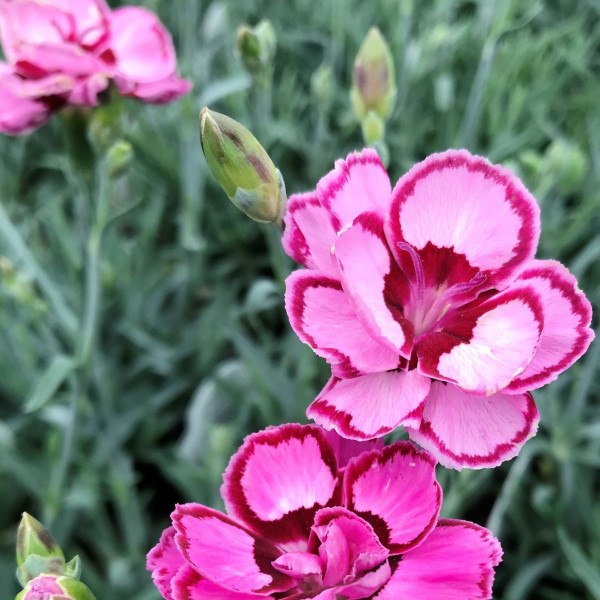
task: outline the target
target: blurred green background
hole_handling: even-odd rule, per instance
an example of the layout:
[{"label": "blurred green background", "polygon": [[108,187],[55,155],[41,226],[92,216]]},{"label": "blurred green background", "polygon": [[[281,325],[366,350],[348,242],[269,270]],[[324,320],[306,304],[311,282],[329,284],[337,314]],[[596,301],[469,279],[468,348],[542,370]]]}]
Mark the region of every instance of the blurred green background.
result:
[{"label": "blurred green background", "polygon": [[[368,28],[377,24],[387,39],[396,61],[398,99],[386,129],[392,181],[430,152],[461,146],[515,169],[542,205],[543,232],[538,256],[561,259],[574,273],[598,312],[600,293],[600,7],[598,0],[401,0],[259,1],[149,0],[143,4],[158,14],[175,38],[181,72],[195,82],[192,94],[171,106],[151,107],[129,100],[92,116],[97,143],[109,129],[113,110],[121,110],[119,135],[133,145],[134,157],[126,172],[115,180],[90,172],[77,115],[59,117],[26,138],[0,138],[0,586],[7,599],[18,592],[14,575],[14,536],[21,512],[26,509],[48,525],[68,556],[79,552],[84,563],[83,578],[101,600],[158,600],[145,567],[145,553],[157,540],[175,502],[193,500],[219,507],[221,472],[245,434],[271,424],[305,419],[304,410],[327,379],[329,368],[296,338],[287,323],[282,301],[283,279],[294,266],[281,250],[277,229],[253,223],[233,207],[207,171],[198,141],[197,113],[204,104],[238,119],[255,133],[281,170],[290,193],[312,189],[334,160],[362,146],[360,128],[352,114],[348,95],[354,56]],[[445,491],[444,516],[465,517],[490,526],[502,541],[506,556],[497,571],[495,597],[505,600],[600,599],[600,414],[598,376],[600,344],[595,342],[586,356],[554,383],[534,393],[542,416],[540,431],[516,459],[493,471],[438,472]],[[272,92],[256,89],[234,52],[236,27],[269,17],[278,36]],[[331,73],[311,88],[311,76],[324,63]],[[104,231],[92,224],[99,209],[103,213]],[[73,363],[75,354],[86,356],[83,367]]]}]

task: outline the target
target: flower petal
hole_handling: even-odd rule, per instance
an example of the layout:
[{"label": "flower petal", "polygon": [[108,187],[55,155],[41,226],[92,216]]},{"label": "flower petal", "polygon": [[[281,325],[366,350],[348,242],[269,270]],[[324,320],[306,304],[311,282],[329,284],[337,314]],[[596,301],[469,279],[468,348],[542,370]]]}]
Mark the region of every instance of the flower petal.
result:
[{"label": "flower petal", "polygon": [[443,519],[421,545],[403,555],[401,560],[396,564],[392,575],[386,586],[376,595],[374,600],[396,600],[400,598],[413,598],[423,600],[487,600],[492,597],[492,587],[494,576],[493,568],[501,562],[502,551],[499,543],[489,530],[469,522],[456,520]]},{"label": "flower petal", "polygon": [[98,95],[108,87],[110,81],[108,76],[101,73],[97,73],[90,76],[78,79],[74,87],[68,96],[68,100],[69,104],[92,106],[97,106],[99,103]]},{"label": "flower petal", "polygon": [[426,399],[420,428],[407,428],[411,439],[432,453],[444,467],[460,469],[465,466],[472,468],[494,467],[517,455],[525,441],[536,434],[539,416],[531,394],[512,394],[500,393],[486,397],[472,395],[462,390],[458,386],[433,381],[429,395]]},{"label": "flower petal", "polygon": [[436,525],[442,502],[442,492],[435,475],[435,459],[428,453],[417,449],[415,445],[409,442],[397,442],[380,450],[366,453],[352,460],[347,466],[344,478],[344,490],[348,509],[361,516],[372,524],[382,543],[394,554],[399,554],[419,545]]},{"label": "flower petal", "polygon": [[141,7],[128,6],[114,10],[110,15],[111,33],[111,49],[115,57],[118,73],[125,79],[138,83],[155,82],[171,76],[176,71],[176,58],[171,36],[153,13]]},{"label": "flower petal", "polygon": [[22,79],[14,75],[12,67],[0,62],[0,132],[11,135],[25,134],[40,126],[48,120],[54,111],[48,104],[27,95],[31,90],[24,89],[21,84]]},{"label": "flower petal", "polygon": [[171,516],[177,533],[175,539],[177,546],[186,560],[202,575],[221,586],[237,592],[266,594],[290,589],[295,584],[292,580],[273,568],[271,564],[281,553],[270,541],[256,536],[223,514],[202,505],[191,503],[177,506]]},{"label": "flower petal", "polygon": [[43,41],[46,45],[59,46],[72,37],[74,23],[68,12],[62,10],[49,4],[37,2],[33,0],[22,0],[18,2],[0,2],[0,32],[3,50],[8,61],[13,64],[24,58],[23,47],[29,48]]},{"label": "flower petal", "polygon": [[385,215],[389,207],[391,198],[391,188],[388,175],[375,150],[367,148],[359,152],[354,152],[348,155],[346,159],[336,161],[335,168],[321,179],[317,186],[317,194],[322,206],[337,219],[338,230],[345,226],[361,213],[367,211],[375,211],[381,216]]},{"label": "flower petal", "polygon": [[482,302],[476,301],[472,305],[446,317],[440,331],[423,335],[417,342],[418,369],[422,374],[438,379],[455,383],[466,391],[478,394],[494,394],[508,386],[515,377],[524,371],[533,356],[541,334],[544,322],[542,305],[538,295],[532,287],[519,286],[511,288]]},{"label": "flower petal", "polygon": [[374,570],[366,573],[351,583],[330,588],[323,591],[313,598],[313,600],[360,600],[370,598],[389,580],[391,573],[390,563],[386,561],[381,566]]},{"label": "flower petal", "polygon": [[464,254],[468,262],[486,275],[488,283],[499,289],[501,283],[510,280],[520,266],[532,258],[536,250],[540,231],[539,208],[535,200],[519,179],[510,171],[463,150],[449,150],[443,153],[434,154],[412,168],[395,186],[386,231],[393,252],[400,259],[399,243],[408,243],[419,251],[429,243],[439,248],[453,248],[456,253]]},{"label": "flower petal", "polygon": [[383,231],[383,219],[375,213],[362,213],[346,230],[341,233],[335,245],[334,253],[339,263],[343,287],[350,297],[357,314],[375,339],[406,358],[410,357],[413,344],[413,325],[406,319],[402,309],[403,301],[408,299],[410,292],[407,280],[399,269],[389,250]]},{"label": "flower petal", "polygon": [[320,558],[316,554],[307,552],[287,552],[281,556],[272,563],[274,568],[283,573],[293,578],[302,579],[307,576],[312,575],[322,575],[323,570]]},{"label": "flower petal", "polygon": [[339,278],[337,263],[332,257],[331,251],[337,237],[334,219],[330,213],[322,207],[316,193],[295,194],[289,197],[284,218],[285,228],[282,239],[282,244],[286,253],[297,262],[308,268],[321,271],[325,274],[335,278]]},{"label": "flower petal", "polygon": [[105,40],[109,33],[109,22],[110,9],[104,0],[52,0],[52,5],[68,13],[73,17],[75,29],[75,33],[78,43],[89,48],[96,46],[100,43]]},{"label": "flower petal", "polygon": [[155,82],[137,83],[117,75],[114,80],[121,94],[125,96],[135,98],[143,102],[151,104],[165,104],[173,101],[188,93],[192,87],[192,83],[175,75],[170,76]]},{"label": "flower petal", "polygon": [[[326,587],[340,584],[349,577],[353,578],[380,565],[387,559],[389,552],[381,543],[374,529],[370,523],[359,516],[341,507],[321,509],[316,515],[313,530],[315,536],[311,537],[311,548],[318,545],[318,552],[326,569],[322,584]],[[315,543],[317,537],[321,544]]]},{"label": "flower petal", "polygon": [[258,533],[279,544],[290,543],[296,544],[293,550],[305,550],[315,512],[330,503],[335,496],[337,481],[337,469],[335,455],[327,443],[321,430],[317,427],[294,424],[287,424],[277,427],[269,428],[246,438],[243,445],[232,458],[224,475],[224,483],[221,490],[228,514],[244,523]]},{"label": "flower petal", "polygon": [[324,276],[317,272],[309,270],[299,270],[292,273],[286,281],[286,310],[293,328],[301,340],[311,346],[318,355],[326,359],[332,366],[333,375],[344,378],[353,377],[364,373],[385,371],[397,368],[399,363],[399,355],[372,338],[355,313],[339,281]]},{"label": "flower petal", "polygon": [[205,578],[188,565],[184,565],[180,570],[172,581],[172,600],[253,600],[263,598],[267,596],[255,594],[239,593],[225,588]]},{"label": "flower petal", "polygon": [[174,527],[169,527],[163,531],[159,543],[147,554],[147,569],[152,571],[152,578],[155,585],[165,600],[174,600],[171,591],[171,582],[179,570],[185,563],[184,559],[175,543],[175,536],[176,532]]},{"label": "flower petal", "polygon": [[76,37],[76,23],[70,11],[65,11],[56,6],[34,1],[25,0],[18,2],[0,2],[0,31],[2,38],[2,44],[9,62],[14,65],[19,74],[36,79],[51,74],[59,73],[63,75],[85,75],[101,71],[106,68],[105,63],[93,54],[82,50],[81,46],[74,41]]},{"label": "flower petal", "polygon": [[414,371],[394,371],[360,376],[354,379],[341,380],[333,377],[310,406],[306,415],[327,429],[334,429],[342,436],[357,440],[366,440],[385,435],[400,425],[415,427],[419,427],[423,403],[429,391],[430,379]]},{"label": "flower petal", "polygon": [[576,279],[563,265],[556,261],[536,261],[531,262],[519,276],[517,282],[523,282],[534,287],[542,300],[544,316],[544,327],[534,357],[522,374],[510,384],[506,391],[521,392],[536,389],[556,379],[559,373],[571,366],[587,349],[594,337],[594,333],[589,327],[592,315],[591,305],[583,293],[578,289]]},{"label": "flower petal", "polygon": [[351,459],[365,452],[377,449],[381,449],[384,445],[384,438],[376,438],[372,440],[364,441],[358,441],[349,439],[341,436],[334,430],[324,431],[325,437],[328,443],[334,451],[337,461],[338,469],[344,468]]}]

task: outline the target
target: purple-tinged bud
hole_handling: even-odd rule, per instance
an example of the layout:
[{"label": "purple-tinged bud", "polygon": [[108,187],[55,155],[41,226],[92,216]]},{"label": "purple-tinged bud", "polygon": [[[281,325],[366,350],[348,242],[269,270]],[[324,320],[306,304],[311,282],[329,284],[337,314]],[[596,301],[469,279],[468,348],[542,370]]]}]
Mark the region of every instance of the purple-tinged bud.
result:
[{"label": "purple-tinged bud", "polygon": [[370,29],[358,52],[354,65],[351,98],[355,114],[361,122],[366,117],[369,111],[374,111],[381,119],[386,119],[392,110],[396,95],[395,76],[395,70],[392,56],[386,41],[378,29],[374,27]]},{"label": "purple-tinged bud", "polygon": [[209,168],[231,201],[251,219],[264,223],[281,223],[286,201],[285,187],[281,175],[264,149],[248,129],[229,117],[203,108],[200,114],[200,137],[203,151]]},{"label": "purple-tinged bud", "polygon": [[65,572],[66,564],[64,555],[60,547],[45,527],[37,520],[27,513],[23,514],[17,533],[16,553],[18,578],[23,585],[43,572],[61,574]]},{"label": "purple-tinged bud", "polygon": [[67,562],[61,549],[49,532],[40,522],[27,513],[23,514],[17,533],[16,553],[17,567],[17,577],[23,587],[43,574],[48,575],[73,577],[78,578],[81,571],[81,563],[79,557],[75,556],[71,561]]}]

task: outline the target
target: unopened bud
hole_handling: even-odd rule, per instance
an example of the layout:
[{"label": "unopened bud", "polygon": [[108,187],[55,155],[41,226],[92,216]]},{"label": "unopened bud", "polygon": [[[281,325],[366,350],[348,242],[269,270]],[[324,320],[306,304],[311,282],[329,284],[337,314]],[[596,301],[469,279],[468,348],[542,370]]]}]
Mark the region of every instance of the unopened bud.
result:
[{"label": "unopened bud", "polygon": [[16,553],[17,565],[17,577],[23,587],[27,586],[29,582],[37,579],[42,575],[58,577],[59,576],[66,576],[70,578],[79,578],[81,571],[81,563],[79,557],[75,556],[71,561],[67,562],[61,549],[49,532],[40,522],[27,513],[23,514],[17,533]]},{"label": "unopened bud", "polygon": [[566,194],[570,193],[578,189],[587,171],[587,158],[583,151],[576,145],[564,140],[559,139],[552,142],[546,151],[545,156],[545,166],[549,176],[554,176],[556,182],[556,186],[561,193]]},{"label": "unopened bud", "polygon": [[200,137],[203,151],[208,165],[216,179],[232,202],[253,220],[264,223],[280,223],[285,209],[286,199],[284,182],[279,172],[264,149],[253,135],[241,124],[226,116],[203,108],[200,114]]},{"label": "unopened bud", "polygon": [[133,158],[133,148],[129,142],[122,140],[117,140],[109,149],[106,156],[108,167],[109,176],[112,178],[116,178],[125,173]]},{"label": "unopened bud", "polygon": [[64,573],[66,563],[63,552],[57,543],[45,527],[28,513],[24,513],[17,532],[16,554],[19,579],[23,585],[43,572],[54,573]]},{"label": "unopened bud", "polygon": [[371,28],[360,48],[354,63],[353,78],[353,83],[351,91],[351,96],[353,107],[358,119],[362,121],[370,110],[375,111],[383,120],[390,114],[395,100],[396,93],[394,64],[390,50],[385,40],[377,28]]},{"label": "unopened bud", "polygon": [[271,68],[276,48],[276,37],[275,32],[269,19],[261,20],[254,28],[244,24],[238,28],[236,40],[237,51],[246,69],[253,75],[257,75],[264,71]]},{"label": "unopened bud", "polygon": [[29,582],[23,590],[16,596],[15,600],[96,600],[94,596],[87,586],[80,581],[74,578],[66,576],[60,576],[49,574],[42,574]]},{"label": "unopened bud", "polygon": [[112,90],[108,92],[111,101],[103,102],[95,108],[90,118],[88,129],[88,133],[97,151],[104,152],[110,147],[114,140],[119,138],[122,134],[121,116],[123,111],[124,105],[122,98]]},{"label": "unopened bud", "polygon": [[334,94],[333,77],[332,69],[330,65],[322,64],[313,74],[311,78],[311,90],[313,95],[320,105],[323,110],[328,110],[332,103]]}]

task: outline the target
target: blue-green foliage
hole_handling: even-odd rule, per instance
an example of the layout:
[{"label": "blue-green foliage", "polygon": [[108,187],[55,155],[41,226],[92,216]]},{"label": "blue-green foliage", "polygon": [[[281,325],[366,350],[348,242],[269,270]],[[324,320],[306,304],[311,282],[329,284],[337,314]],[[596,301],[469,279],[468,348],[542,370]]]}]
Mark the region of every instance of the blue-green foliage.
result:
[{"label": "blue-green foliage", "polygon": [[[353,58],[369,26],[378,25],[388,40],[396,61],[398,98],[386,129],[392,180],[430,152],[462,146],[515,169],[542,205],[543,231],[539,256],[559,258],[571,268],[598,311],[600,296],[600,5],[593,0],[426,0],[238,1],[146,0],[173,33],[183,74],[194,80],[194,93],[171,106],[151,107],[124,101],[121,135],[133,145],[135,157],[126,174],[106,187],[94,179],[74,117],[58,119],[28,137],[0,139],[0,586],[5,598],[14,596],[14,533],[24,509],[45,523],[68,555],[81,554],[84,580],[100,599],[158,600],[145,568],[145,552],[155,543],[175,502],[195,500],[220,508],[219,485],[223,468],[245,434],[271,424],[304,419],[304,409],[327,379],[327,366],[298,341],[288,326],[282,303],[283,279],[294,266],[281,250],[277,230],[253,223],[233,207],[207,171],[198,141],[197,113],[205,104],[242,122],[257,135],[284,176],[289,193],[311,189],[336,159],[361,146],[360,129],[352,114],[348,96]],[[494,471],[438,472],[445,491],[445,516],[466,517],[492,527],[504,543],[505,559],[497,571],[496,597],[505,600],[600,599],[600,414],[598,378],[599,343],[555,383],[535,393],[542,418],[540,432],[513,461]],[[237,25],[269,17],[279,37],[272,94],[254,88],[233,51]],[[332,66],[332,102],[319,102],[311,93],[310,76],[323,63]],[[106,207],[103,233],[90,228],[99,205]]]}]

